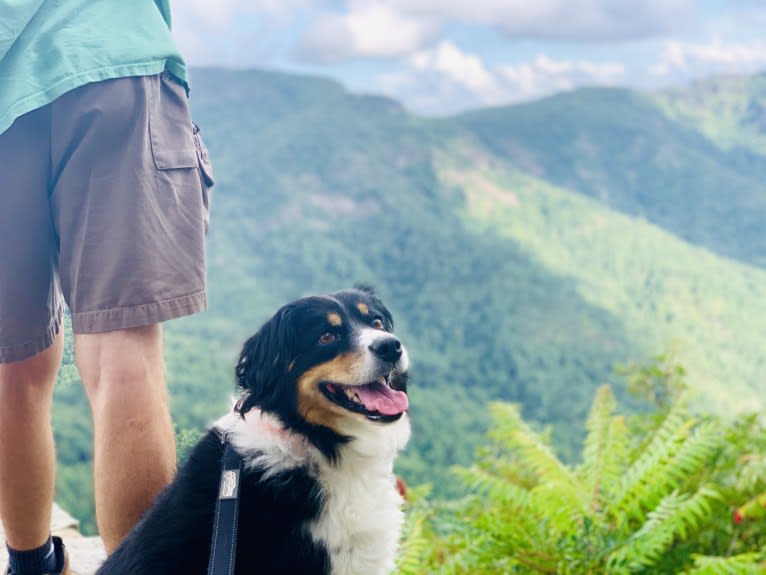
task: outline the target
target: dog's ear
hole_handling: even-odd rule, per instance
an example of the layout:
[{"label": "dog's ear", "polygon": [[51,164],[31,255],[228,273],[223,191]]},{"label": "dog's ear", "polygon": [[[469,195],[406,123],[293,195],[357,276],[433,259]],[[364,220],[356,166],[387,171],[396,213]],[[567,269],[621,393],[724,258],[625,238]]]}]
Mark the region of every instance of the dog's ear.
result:
[{"label": "dog's ear", "polygon": [[370,284],[358,282],[353,285],[354,289],[372,296],[376,295],[374,287]]},{"label": "dog's ear", "polygon": [[294,348],[295,334],[290,317],[293,312],[292,307],[286,306],[281,309],[251,337],[244,344],[235,370],[237,382],[243,393],[242,397],[235,408],[242,416],[255,406],[269,407],[280,393],[279,386],[280,380],[288,371],[287,367],[292,359],[289,355]]}]

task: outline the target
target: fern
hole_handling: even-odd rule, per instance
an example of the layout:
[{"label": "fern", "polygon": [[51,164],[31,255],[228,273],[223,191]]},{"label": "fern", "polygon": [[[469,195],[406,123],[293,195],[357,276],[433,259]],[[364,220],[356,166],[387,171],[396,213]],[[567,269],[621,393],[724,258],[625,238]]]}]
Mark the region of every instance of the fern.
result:
[{"label": "fern", "polygon": [[491,438],[508,450],[518,450],[526,467],[530,469],[540,482],[553,481],[574,484],[580,483],[572,471],[557,458],[550,447],[543,442],[538,435],[529,428],[521,417],[517,406],[497,402],[490,405],[490,410],[493,417],[494,428],[490,433]]},{"label": "fern", "polygon": [[531,492],[534,508],[541,510],[540,515],[547,520],[549,528],[561,536],[569,536],[573,535],[582,528],[582,523],[586,515],[583,511],[584,504],[583,499],[584,493],[577,485],[555,482],[546,482],[535,487]]},{"label": "fern", "polygon": [[430,541],[425,534],[425,524],[426,518],[425,514],[416,512],[409,515],[397,562],[397,571],[398,575],[421,575],[425,572],[427,563],[426,556],[430,545]]},{"label": "fern", "polygon": [[[700,421],[690,415],[684,401],[671,393],[673,401],[663,403],[662,410],[637,421],[615,414],[617,405],[608,387],[599,388],[588,418],[581,465],[567,466],[555,454],[544,437],[525,423],[517,406],[499,403],[491,404],[493,423],[486,446],[473,466],[455,470],[472,495],[449,507],[449,513],[440,517],[440,544],[427,546],[422,539],[435,534],[424,529],[423,519],[414,518],[402,548],[400,575],[426,574],[441,575],[549,574],[564,575],[649,575],[662,574],[702,575],[766,573],[766,560],[762,548],[764,539],[757,530],[759,512],[743,513],[749,521],[734,525],[730,514],[740,501],[753,499],[739,510],[763,509],[754,494],[763,493],[763,483],[755,481],[747,497],[738,496],[734,488],[739,445],[766,446],[766,432],[761,443],[747,443],[721,420],[708,419]],[[727,470],[728,478],[722,482],[720,470]],[[730,557],[718,557],[714,554],[737,554]]]},{"label": "fern", "polygon": [[613,394],[607,385],[598,389],[586,425],[588,432],[584,445],[583,462],[577,473],[587,488],[590,507],[594,510],[600,509],[602,500],[614,492],[620,481],[629,459],[629,448],[624,418],[612,416],[617,405]]},{"label": "fern", "polygon": [[711,514],[710,501],[719,497],[716,491],[708,487],[704,487],[692,495],[681,494],[676,491],[665,496],[656,508],[648,513],[646,522],[627,540],[625,544],[609,556],[607,564],[611,566],[626,566],[632,572],[637,572],[644,568],[653,566],[665,551],[670,548],[676,538],[685,539],[688,535],[690,529],[696,529]]},{"label": "fern", "polygon": [[730,557],[713,557],[698,555],[694,556],[694,568],[684,571],[682,575],[763,575],[766,571],[766,553],[759,553],[745,553]]},{"label": "fern", "polygon": [[504,478],[496,476],[488,471],[475,466],[467,469],[455,468],[454,472],[462,479],[467,488],[471,491],[486,494],[495,502],[509,507],[511,511],[523,516],[530,512],[530,495],[528,491],[515,485]]},{"label": "fern", "polygon": [[683,442],[688,436],[695,423],[693,419],[688,418],[685,406],[679,405],[669,411],[662,424],[657,430],[646,447],[641,451],[636,459],[625,472],[618,489],[609,505],[608,511],[617,521],[634,520],[643,521],[646,510],[651,508],[668,488],[673,489],[678,487],[676,478],[664,476],[665,468],[670,460],[675,456]]}]

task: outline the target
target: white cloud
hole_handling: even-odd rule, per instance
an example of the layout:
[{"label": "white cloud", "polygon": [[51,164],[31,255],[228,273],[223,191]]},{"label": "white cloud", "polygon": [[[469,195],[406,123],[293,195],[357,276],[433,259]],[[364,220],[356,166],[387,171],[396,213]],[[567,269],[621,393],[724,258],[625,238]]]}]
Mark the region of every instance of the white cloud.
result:
[{"label": "white cloud", "polygon": [[433,39],[437,30],[436,26],[428,21],[405,15],[382,2],[359,2],[345,13],[336,13],[326,14],[316,20],[302,36],[295,52],[297,56],[305,61],[323,63],[333,63],[357,57],[388,58],[408,55]]},{"label": "white cloud", "polygon": [[502,79],[508,94],[512,100],[522,100],[540,97],[554,92],[572,89],[581,86],[604,85],[615,85],[625,80],[626,70],[623,64],[612,62],[601,62],[562,60],[554,60],[541,53],[533,61],[516,65],[503,65],[498,67],[498,74]]},{"label": "white cloud", "polygon": [[401,56],[427,47],[448,24],[465,24],[482,26],[497,31],[511,40],[534,40],[590,43],[619,42],[662,36],[671,32],[690,29],[697,20],[693,0],[536,0],[482,0],[460,1],[438,0],[344,0],[342,9],[324,13],[301,37],[296,56],[308,62],[335,63],[362,57],[383,57]]},{"label": "white cloud", "polygon": [[429,113],[446,113],[481,106],[503,104],[540,97],[558,91],[566,90],[585,85],[612,85],[624,80],[627,71],[622,64],[613,62],[594,62],[582,60],[556,60],[542,53],[530,61],[515,65],[502,64],[489,67],[476,55],[463,51],[453,43],[442,41],[436,48],[418,52],[408,60],[408,69],[399,73],[384,75],[378,78],[379,85],[386,93],[404,100],[417,111]]},{"label": "white cloud", "polygon": [[486,68],[479,57],[462,51],[453,43],[446,41],[441,41],[435,49],[416,53],[409,60],[412,67],[418,72],[427,72],[432,71],[442,75],[451,82],[475,93],[486,100],[491,100],[494,94],[499,88],[495,79]]},{"label": "white cloud", "polygon": [[581,42],[633,40],[667,34],[672,31],[686,30],[696,22],[696,11],[693,0],[644,0],[640,2],[633,0],[478,0],[464,1],[426,0],[351,0],[349,4],[352,10],[371,3],[384,1],[387,6],[403,15],[431,21],[435,25],[451,22],[486,25],[496,29],[513,39],[532,39]]},{"label": "white cloud", "polygon": [[649,68],[649,73],[656,77],[672,77],[676,79],[715,74],[750,73],[758,71],[766,67],[766,43],[760,40],[756,40],[748,43],[728,43],[724,42],[715,36],[709,43],[686,43],[678,41],[670,41],[666,43],[658,63]]},{"label": "white cloud", "polygon": [[222,65],[237,66],[263,64],[260,53],[269,42],[292,26],[297,15],[306,15],[323,6],[315,0],[214,0],[177,0],[171,3],[174,36],[182,53],[192,65]]}]

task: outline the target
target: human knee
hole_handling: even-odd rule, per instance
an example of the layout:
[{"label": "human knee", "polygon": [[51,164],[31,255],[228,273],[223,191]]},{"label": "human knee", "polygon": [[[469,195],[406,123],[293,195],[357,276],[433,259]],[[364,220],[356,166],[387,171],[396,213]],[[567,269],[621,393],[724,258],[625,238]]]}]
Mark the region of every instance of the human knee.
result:
[{"label": "human knee", "polygon": [[141,395],[141,389],[156,387],[164,390],[161,327],[158,323],[153,325],[95,334],[85,334],[75,335],[75,345],[77,366],[91,402],[110,401],[116,396],[130,403],[134,395]]},{"label": "human knee", "polygon": [[63,351],[63,337],[57,337],[51,346],[39,353],[29,358],[9,363],[0,363],[0,391],[6,399],[10,396],[18,396],[21,400],[26,394],[31,394],[36,397],[52,395]]}]

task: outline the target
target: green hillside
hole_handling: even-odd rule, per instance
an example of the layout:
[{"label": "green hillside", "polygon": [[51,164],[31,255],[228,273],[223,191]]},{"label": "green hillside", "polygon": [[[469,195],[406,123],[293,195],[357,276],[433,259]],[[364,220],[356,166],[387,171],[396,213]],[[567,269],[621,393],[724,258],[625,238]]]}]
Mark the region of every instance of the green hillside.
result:
[{"label": "green hillside", "polygon": [[512,168],[476,161],[476,149],[459,143],[449,147],[438,164],[445,185],[459,186],[466,196],[466,219],[480,229],[492,230],[500,238],[508,238],[552,272],[575,281],[578,294],[589,303],[623,320],[623,329],[634,340],[648,342],[651,348],[674,350],[679,361],[688,368],[689,380],[693,382],[696,403],[707,410],[721,413],[761,410],[766,392],[766,359],[762,353],[766,334],[766,271],[729,261],[686,243],[645,221],[613,213],[594,200],[576,195]]},{"label": "green hillside", "polygon": [[658,94],[655,98],[669,117],[678,120],[691,129],[698,131],[725,150],[740,148],[749,149],[762,155],[766,154],[766,73],[757,76],[727,77],[699,81],[689,86]]},{"label": "green hillside", "polygon": [[[449,466],[468,462],[487,425],[485,404],[491,400],[521,402],[525,417],[550,428],[554,443],[566,459],[580,452],[581,426],[596,387],[609,380],[622,395],[613,373],[614,364],[643,359],[677,345],[704,403],[726,410],[750,406],[764,387],[764,364],[757,354],[766,342],[766,334],[756,319],[763,316],[763,273],[722,259],[671,234],[725,254],[750,241],[749,228],[740,224],[758,216],[758,183],[750,172],[739,173],[723,161],[728,153],[669,117],[645,97],[623,92],[583,91],[519,107],[486,111],[449,120],[428,120],[412,116],[393,100],[349,93],[332,81],[269,72],[197,69],[193,73],[192,107],[214,160],[217,180],[209,239],[210,308],[206,313],[168,324],[167,365],[174,418],[180,430],[200,429],[227,409],[233,386],[233,366],[240,344],[281,304],[305,294],[335,290],[360,282],[374,284],[394,314],[396,326],[413,359],[411,402],[415,434],[399,468],[410,483],[433,482],[438,496],[455,492]],[[62,461],[58,496],[64,505],[88,516],[89,431],[87,411],[70,359],[57,392],[56,430]],[[739,200],[721,209],[713,186],[741,182]],[[764,254],[762,237],[749,246],[754,264]],[[584,139],[574,148],[570,137],[581,132]],[[693,239],[699,230],[705,231],[703,242]]]},{"label": "green hillside", "polygon": [[[481,144],[520,169],[557,185],[597,199],[612,209],[646,219],[687,241],[704,247],[721,255],[766,268],[766,235],[762,231],[766,215],[766,157],[743,148],[723,149],[706,137],[703,130],[692,128],[688,119],[681,121],[666,113],[667,99],[620,89],[595,88],[580,90],[513,107],[482,110],[459,117],[455,120],[472,132]],[[676,99],[676,110],[687,110]]]}]

